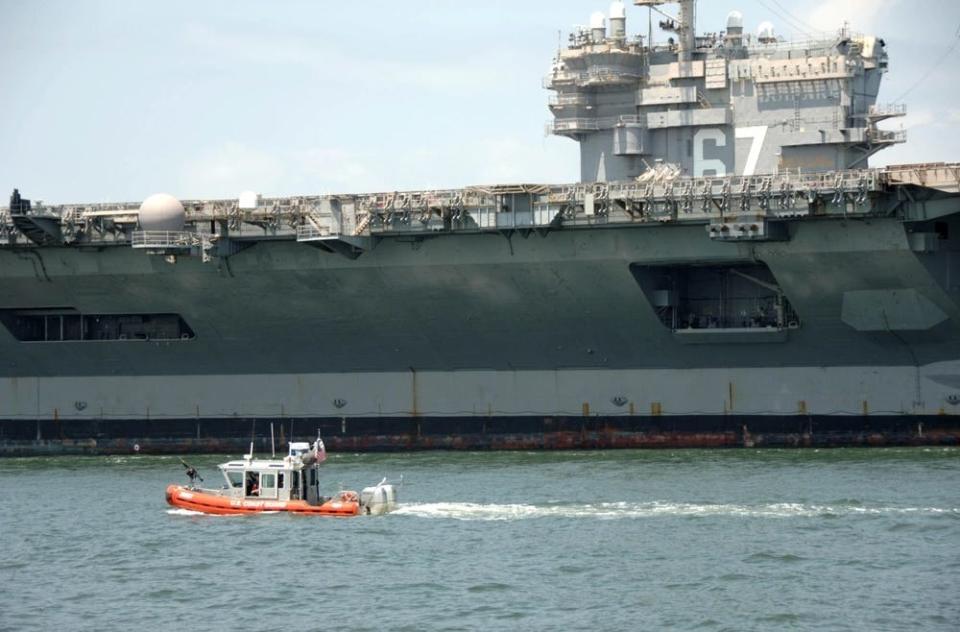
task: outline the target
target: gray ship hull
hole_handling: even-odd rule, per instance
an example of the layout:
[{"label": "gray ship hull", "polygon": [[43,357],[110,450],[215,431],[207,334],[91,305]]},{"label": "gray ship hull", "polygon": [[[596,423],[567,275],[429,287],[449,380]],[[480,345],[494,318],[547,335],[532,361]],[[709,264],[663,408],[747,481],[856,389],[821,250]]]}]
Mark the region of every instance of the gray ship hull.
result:
[{"label": "gray ship hull", "polygon": [[[359,259],[351,260],[291,242],[261,242],[214,266],[183,258],[172,264],[122,247],[93,252],[77,248],[0,250],[0,309],[72,307],[83,313],[181,313],[197,336],[186,343],[141,341],[18,343],[7,330],[0,328],[0,377],[385,373],[419,371],[554,371],[572,369],[680,369],[926,365],[960,358],[960,290],[957,285],[954,238],[929,255],[913,251],[902,221],[874,217],[865,221],[809,221],[792,224],[790,241],[734,244],[710,242],[702,226],[637,227],[557,232],[542,236],[466,235],[423,240],[388,239]],[[729,266],[760,261],[766,263],[801,318],[799,326],[770,341],[725,342],[722,337],[694,344],[661,323],[631,268],[684,262]],[[861,303],[887,318],[885,323],[859,310]]]},{"label": "gray ship hull", "polygon": [[[88,313],[180,313],[196,334],[187,341],[22,342],[0,327],[0,417],[8,453],[35,449],[120,450],[158,446],[211,449],[269,433],[269,423],[308,436],[321,427],[346,448],[683,445],[744,445],[758,442],[842,444],[872,442],[955,441],[960,390],[960,306],[955,275],[956,237],[931,253],[916,252],[901,221],[876,217],[868,221],[808,221],[791,224],[789,241],[740,244],[710,242],[701,226],[631,227],[521,235],[482,234],[419,240],[388,239],[356,261],[297,243],[264,241],[212,266],[189,258],[172,263],[124,248],[0,250],[0,309],[65,307]],[[789,328],[675,329],[663,325],[635,270],[692,260],[722,266],[762,262],[769,267],[801,319]],[[122,421],[129,431],[104,431]]]}]

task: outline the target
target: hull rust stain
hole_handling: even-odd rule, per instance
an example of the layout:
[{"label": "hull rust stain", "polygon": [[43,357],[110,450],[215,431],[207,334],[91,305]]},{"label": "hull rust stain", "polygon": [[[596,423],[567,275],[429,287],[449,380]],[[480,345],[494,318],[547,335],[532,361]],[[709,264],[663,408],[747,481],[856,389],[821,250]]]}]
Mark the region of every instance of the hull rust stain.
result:
[{"label": "hull rust stain", "polygon": [[[330,452],[390,452],[440,450],[512,450],[798,448],[888,446],[941,446],[960,445],[960,417],[940,416],[933,417],[845,418],[796,417],[791,419],[749,420],[748,425],[731,418],[618,418],[605,420],[545,419],[463,421],[413,420],[352,420],[349,436],[340,420],[277,420],[280,433],[294,441],[300,435],[315,437],[319,429]],[[258,451],[270,451],[270,420],[239,420],[230,424],[192,420],[188,423],[173,421],[69,424],[62,421],[44,422],[0,421],[0,456],[76,454],[167,454],[228,453],[246,450],[252,440]]]}]

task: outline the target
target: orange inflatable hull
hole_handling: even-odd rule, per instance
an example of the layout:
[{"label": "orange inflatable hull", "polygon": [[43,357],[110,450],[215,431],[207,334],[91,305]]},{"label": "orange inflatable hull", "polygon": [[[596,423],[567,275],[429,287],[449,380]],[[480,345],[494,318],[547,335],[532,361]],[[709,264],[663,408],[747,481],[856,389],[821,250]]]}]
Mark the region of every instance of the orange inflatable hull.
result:
[{"label": "orange inflatable hull", "polygon": [[272,500],[238,499],[212,494],[176,485],[169,485],[166,490],[166,500],[172,506],[202,513],[219,515],[254,514],[266,512],[287,512],[299,514],[344,517],[360,515],[360,505],[355,492],[345,492],[321,505],[310,505],[303,500],[283,501]]}]

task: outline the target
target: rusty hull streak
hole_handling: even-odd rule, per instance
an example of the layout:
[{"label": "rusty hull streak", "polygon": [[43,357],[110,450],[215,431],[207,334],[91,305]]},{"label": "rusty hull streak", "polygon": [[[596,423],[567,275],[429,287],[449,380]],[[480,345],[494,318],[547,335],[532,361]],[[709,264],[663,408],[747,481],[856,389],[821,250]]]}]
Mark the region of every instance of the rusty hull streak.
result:
[{"label": "rusty hull streak", "polygon": [[[531,434],[470,434],[450,436],[405,434],[361,436],[335,436],[323,437],[329,452],[395,452],[441,450],[456,451],[526,451],[551,450],[632,449],[798,448],[906,446],[960,446],[960,430],[929,430],[922,436],[904,432],[854,432],[821,434],[716,432],[704,433],[657,432],[653,433],[612,431],[550,432]],[[144,438],[140,439],[108,439],[19,441],[7,440],[0,441],[0,457],[53,455],[170,454],[239,454],[249,450],[249,438]],[[258,437],[255,442],[257,452],[268,452],[270,448],[269,437]]]}]

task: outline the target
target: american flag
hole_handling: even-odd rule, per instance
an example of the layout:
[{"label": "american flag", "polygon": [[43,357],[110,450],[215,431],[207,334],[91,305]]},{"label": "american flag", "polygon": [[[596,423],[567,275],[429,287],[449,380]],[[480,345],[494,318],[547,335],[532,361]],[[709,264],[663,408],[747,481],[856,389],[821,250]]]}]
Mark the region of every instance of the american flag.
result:
[{"label": "american flag", "polygon": [[317,462],[319,463],[325,461],[326,457],[326,451],[325,446],[322,439],[318,438],[314,446],[314,454]]}]

